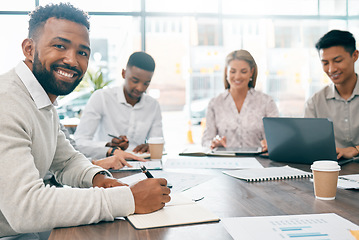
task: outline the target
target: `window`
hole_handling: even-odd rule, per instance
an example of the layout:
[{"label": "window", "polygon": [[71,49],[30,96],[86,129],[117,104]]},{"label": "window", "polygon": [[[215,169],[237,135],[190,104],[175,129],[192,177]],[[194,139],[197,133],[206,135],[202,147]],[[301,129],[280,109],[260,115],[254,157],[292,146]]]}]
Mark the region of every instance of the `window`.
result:
[{"label": "window", "polygon": [[[68,1],[72,4],[84,10],[84,11],[93,12],[139,12],[141,8],[140,9],[140,4],[141,4],[140,0],[130,0],[132,1],[124,0],[107,0],[99,2],[98,0],[78,0],[74,1]],[[65,2],[62,0],[41,0],[39,1],[40,5],[45,5],[49,3],[56,3]]]},{"label": "window", "polygon": [[[119,0],[107,0],[100,3],[96,0],[77,0],[70,2],[90,13],[92,53],[88,69],[95,71],[101,68],[106,79],[115,80],[113,84],[120,84],[122,80],[121,71],[124,67],[131,53],[135,51],[144,50],[153,56],[156,62],[156,69],[148,93],[156,97],[160,103],[162,110],[181,110],[186,103],[191,101],[211,98],[223,90],[223,69],[225,56],[233,50],[246,49],[254,56],[259,68],[258,79],[256,88],[274,97],[278,104],[281,116],[302,116],[304,107],[304,101],[330,81],[323,72],[314,45],[321,36],[331,29],[350,30],[355,36],[359,45],[359,9],[358,0],[195,0],[135,0],[131,1]],[[28,20],[27,11],[33,10],[36,4],[57,3],[61,0],[15,0],[3,2],[0,13],[0,21],[9,25],[1,24],[0,29],[7,37],[1,39],[0,50],[1,55],[0,62],[0,73],[7,71],[23,58],[21,43],[27,35]],[[355,68],[359,70],[357,63]]]}]

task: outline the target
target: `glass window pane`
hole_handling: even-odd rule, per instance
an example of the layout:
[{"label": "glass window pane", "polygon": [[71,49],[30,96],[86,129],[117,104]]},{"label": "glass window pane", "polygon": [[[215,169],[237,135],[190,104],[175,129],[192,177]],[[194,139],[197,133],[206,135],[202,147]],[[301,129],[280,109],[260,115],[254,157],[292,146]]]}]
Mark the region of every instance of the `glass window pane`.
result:
[{"label": "glass window pane", "polygon": [[[359,49],[359,20],[357,19],[355,20],[353,20],[349,21],[349,23],[348,27],[349,31],[353,34],[356,40],[356,48]],[[359,71],[359,64],[356,63],[355,66],[356,71],[354,72],[358,73]]]},{"label": "glass window pane", "polygon": [[329,15],[342,16],[346,16],[346,0],[320,0],[320,15]]},{"label": "glass window pane", "polygon": [[35,7],[35,0],[12,0],[10,1],[1,1],[1,7],[0,11],[32,11]]},{"label": "glass window pane", "polygon": [[182,109],[185,103],[186,85],[186,77],[188,73],[189,35],[189,30],[188,28],[189,22],[188,18],[151,18],[146,19],[146,50],[154,59],[156,63],[156,68],[151,83],[147,92],[158,100],[161,106],[162,111],[171,110],[178,110]]},{"label": "glass window pane", "polygon": [[[132,1],[124,0],[107,0],[99,2],[98,0],[68,0],[70,1],[66,1],[83,10],[89,12],[123,12],[140,11],[140,0],[130,0]],[[56,3],[65,2],[62,0],[41,0],[39,1],[40,5],[45,5],[49,3]]]},{"label": "glass window pane", "polygon": [[180,0],[182,1],[174,0],[146,0],[146,11],[151,12],[181,12],[196,13],[194,12],[201,13],[217,13],[218,11],[218,0],[198,0],[194,1],[192,0]]},{"label": "glass window pane", "polygon": [[220,45],[220,38],[219,33],[218,20],[217,19],[205,18],[197,18],[197,36],[198,42],[196,43],[200,46],[215,46]]},{"label": "glass window pane", "polygon": [[238,49],[246,49],[252,54],[256,61],[259,69],[256,89],[260,90],[272,96],[275,100],[278,106],[281,116],[294,116],[301,117],[304,113],[304,104],[306,100],[330,81],[323,71],[320,62],[317,51],[314,46],[321,36],[331,29],[345,29],[346,21],[332,20],[321,21],[313,20],[275,20],[267,18],[253,20],[243,19],[224,19],[223,24],[224,37],[223,42],[225,54]]},{"label": "glass window pane", "polygon": [[29,18],[27,15],[21,16],[23,15],[0,15],[0,23],[12,23],[10,24],[0,24],[0,31],[2,34],[2,36],[7,36],[1,38],[0,51],[0,74],[5,72],[14,67],[20,61],[24,59],[24,54],[23,56],[21,45],[23,40],[27,37],[28,29],[28,22]]},{"label": "glass window pane", "polygon": [[359,1],[357,0],[348,0],[348,14],[351,16],[356,15],[354,16],[358,16],[359,14]]},{"label": "glass window pane", "polygon": [[270,0],[272,1],[264,0],[254,0],[250,1],[246,0],[222,0],[222,10],[224,14],[249,15],[312,15],[317,15],[318,11],[318,7],[317,0]]},{"label": "glass window pane", "polygon": [[91,55],[88,70],[95,72],[101,67],[105,80],[115,80],[116,85],[123,82],[121,72],[124,67],[125,69],[128,58],[132,52],[141,50],[140,20],[138,17],[120,16],[91,16],[90,21],[91,27],[90,31],[91,45]]}]

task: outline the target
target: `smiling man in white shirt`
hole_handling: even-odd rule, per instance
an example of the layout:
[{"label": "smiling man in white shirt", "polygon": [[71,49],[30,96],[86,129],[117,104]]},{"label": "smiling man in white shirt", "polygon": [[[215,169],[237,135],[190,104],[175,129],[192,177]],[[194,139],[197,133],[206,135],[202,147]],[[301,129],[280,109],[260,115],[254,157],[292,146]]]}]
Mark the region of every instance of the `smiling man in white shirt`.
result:
[{"label": "smiling man in white shirt", "polygon": [[[160,107],[156,100],[145,93],[151,81],[155,67],[155,63],[152,57],[148,54],[144,52],[134,52],[129,59],[126,68],[122,70],[122,75],[125,81],[123,86],[116,87],[98,90],[93,93],[86,106],[74,136],[76,142],[79,150],[88,156],[97,159],[112,155],[116,155],[119,149],[128,149],[134,152],[144,153],[149,151],[146,141],[151,137],[163,137],[162,126],[162,119]],[[115,138],[108,135],[120,136]]]},{"label": "smiling man in white shirt", "polygon": [[305,117],[324,118],[329,118],[333,121],[335,138],[338,158],[351,158],[359,155],[359,87],[358,76],[355,72],[355,62],[357,61],[359,52],[356,48],[356,42],[354,37],[349,31],[333,30],[324,35],[317,43],[316,45],[324,72],[328,75],[332,82],[317,93],[307,101],[305,109]]}]

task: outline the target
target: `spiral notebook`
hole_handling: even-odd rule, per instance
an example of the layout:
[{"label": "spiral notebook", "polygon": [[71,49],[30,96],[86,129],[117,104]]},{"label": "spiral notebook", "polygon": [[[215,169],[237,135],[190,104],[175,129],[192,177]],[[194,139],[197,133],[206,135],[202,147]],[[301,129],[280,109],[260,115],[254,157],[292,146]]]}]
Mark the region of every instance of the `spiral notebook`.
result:
[{"label": "spiral notebook", "polygon": [[311,173],[287,166],[282,166],[284,167],[277,167],[265,168],[255,169],[235,170],[231,170],[223,171],[224,174],[250,182],[266,181],[275,180],[289,179],[300,178],[310,178],[312,177],[312,173]]}]

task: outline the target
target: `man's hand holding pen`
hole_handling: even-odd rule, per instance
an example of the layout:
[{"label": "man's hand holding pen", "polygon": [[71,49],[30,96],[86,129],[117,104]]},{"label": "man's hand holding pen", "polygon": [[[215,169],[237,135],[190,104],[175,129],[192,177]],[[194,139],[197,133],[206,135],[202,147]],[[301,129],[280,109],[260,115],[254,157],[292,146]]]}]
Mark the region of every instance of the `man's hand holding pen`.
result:
[{"label": "man's hand holding pen", "polygon": [[111,142],[108,142],[106,145],[106,147],[118,147],[123,150],[125,150],[127,149],[129,145],[129,141],[128,139],[125,135],[117,136],[109,134],[108,135],[112,137]]},{"label": "man's hand holding pen", "polygon": [[131,190],[134,197],[135,203],[135,213],[148,213],[153,212],[162,208],[165,206],[165,203],[169,202],[171,198],[169,195],[171,191],[167,185],[167,180],[163,178],[153,178],[153,175],[143,166],[141,166],[141,169],[145,175],[146,175],[147,179],[141,181],[132,186],[131,185]]}]

